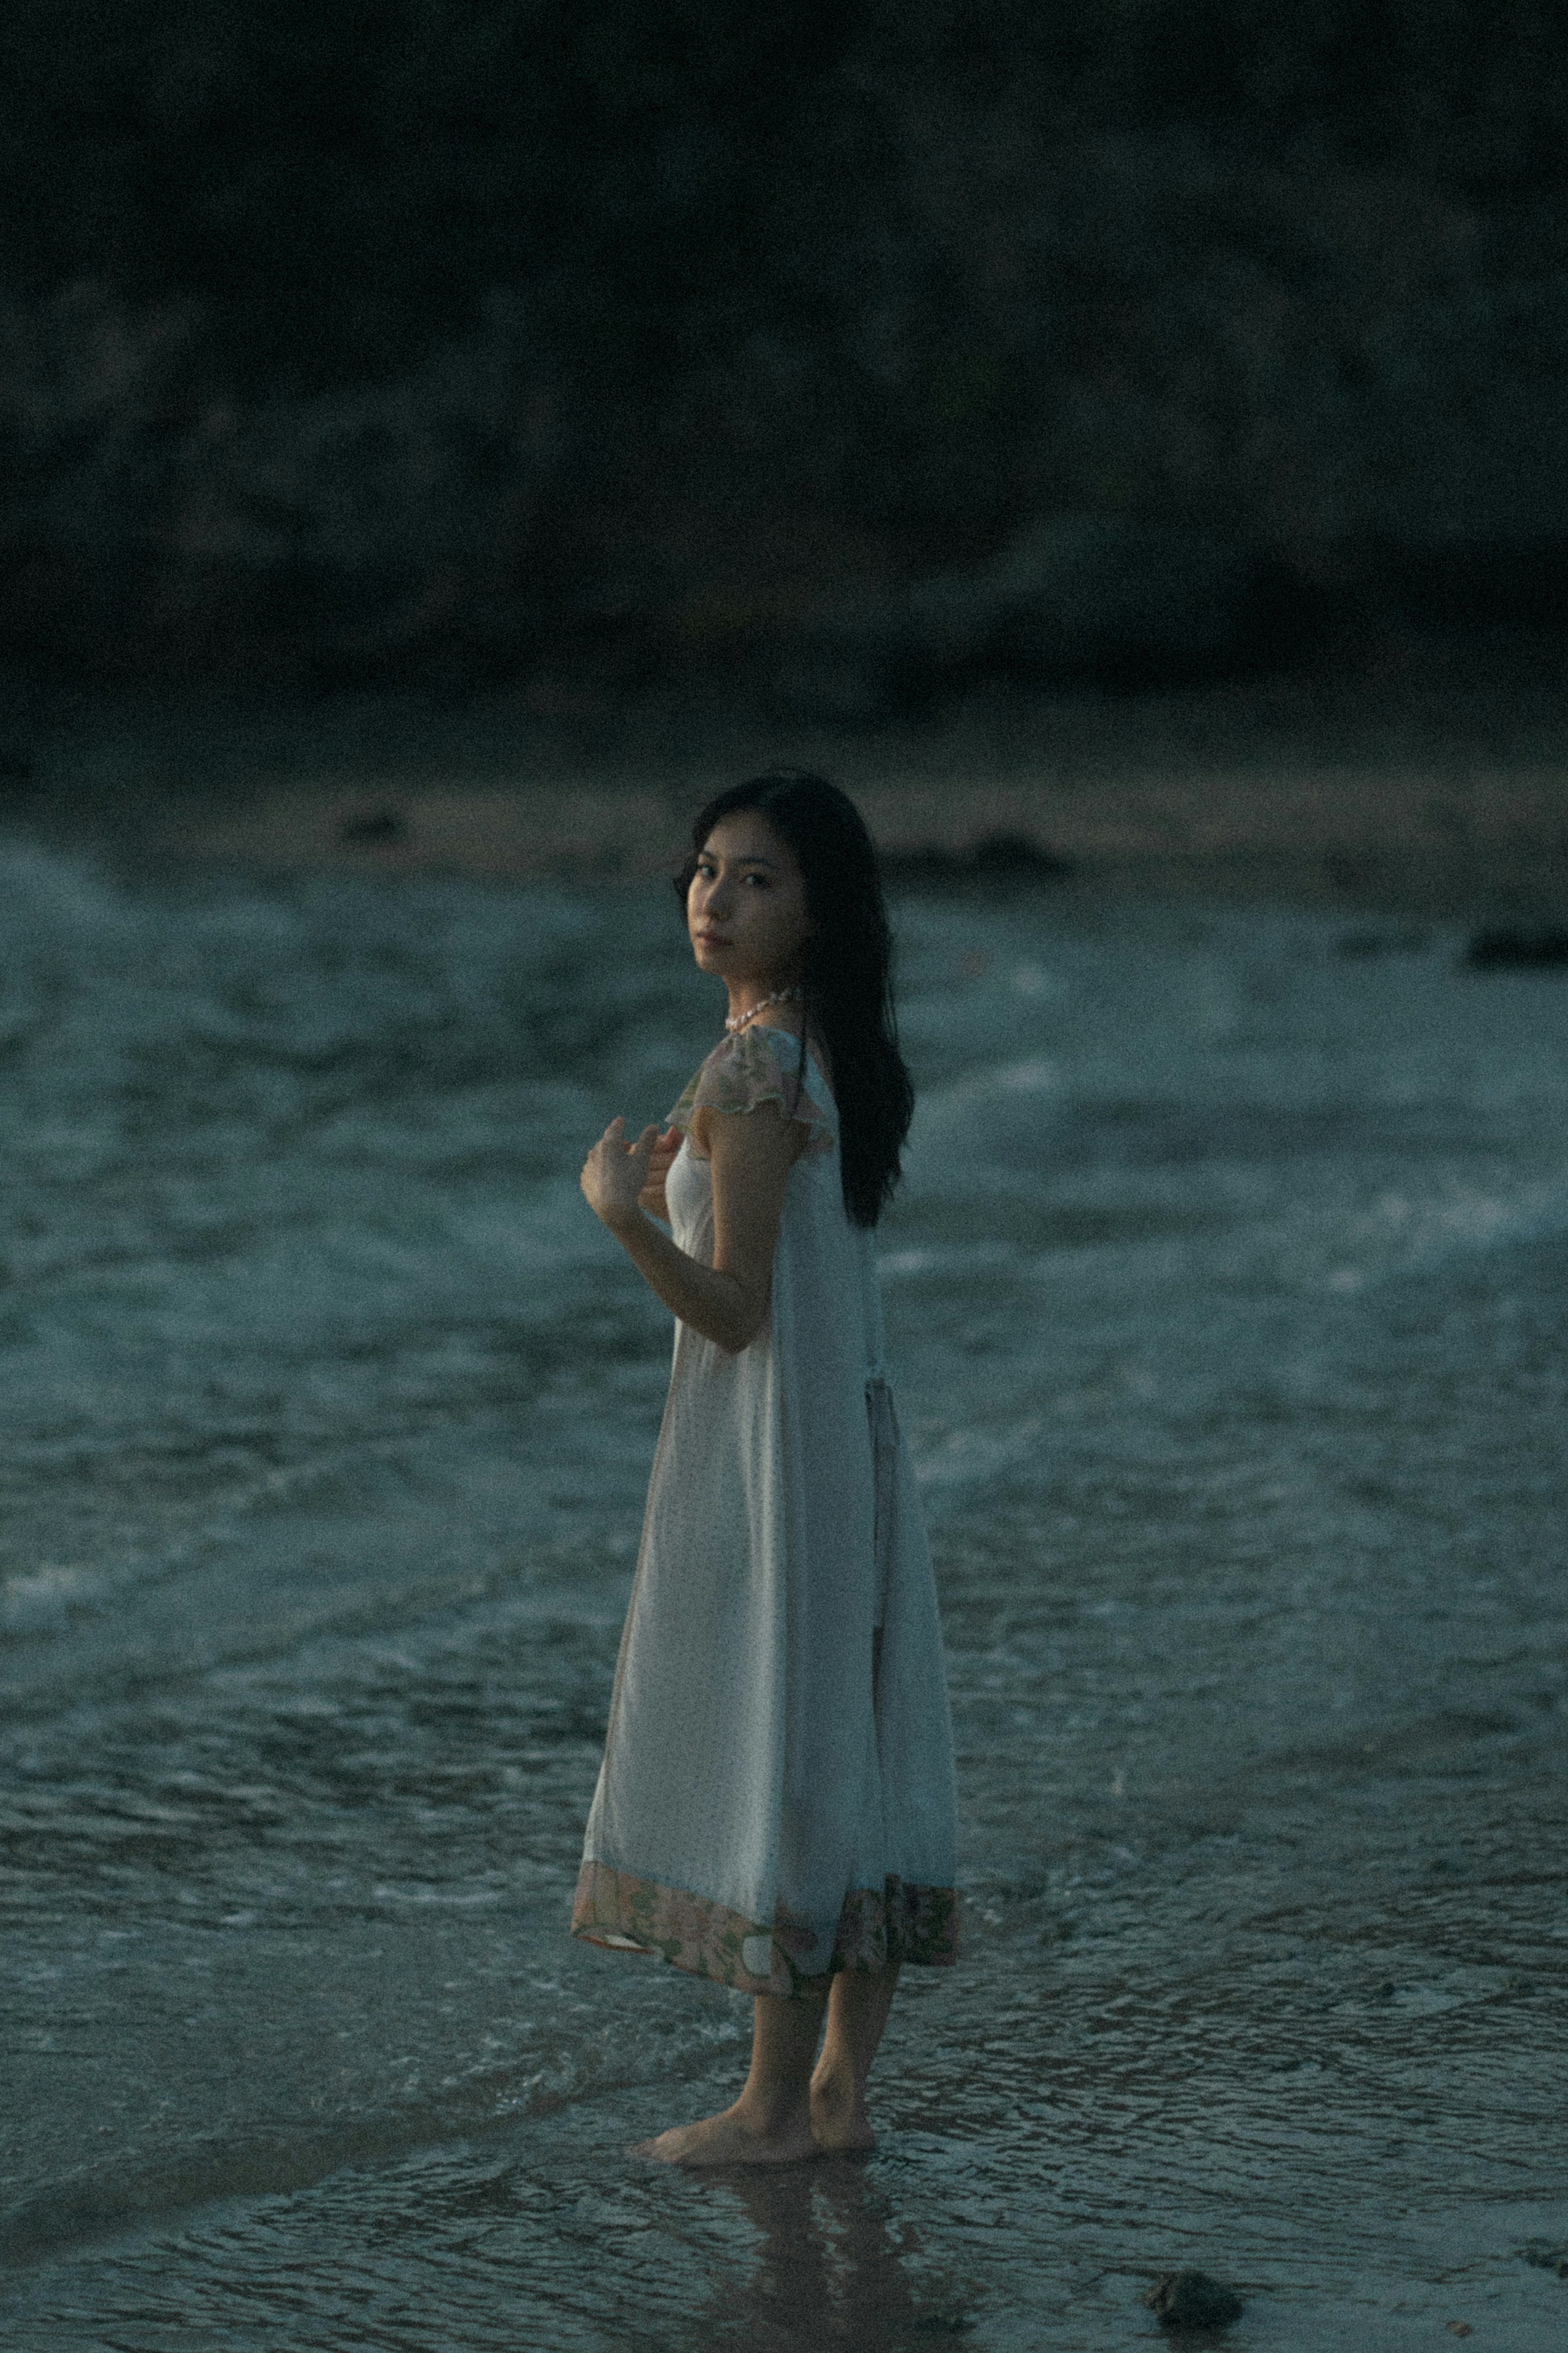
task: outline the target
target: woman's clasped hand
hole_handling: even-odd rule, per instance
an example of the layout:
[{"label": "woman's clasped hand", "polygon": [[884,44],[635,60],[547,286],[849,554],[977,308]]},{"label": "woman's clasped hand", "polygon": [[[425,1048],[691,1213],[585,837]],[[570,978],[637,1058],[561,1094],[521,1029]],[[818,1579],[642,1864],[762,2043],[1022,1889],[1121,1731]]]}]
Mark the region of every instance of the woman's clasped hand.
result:
[{"label": "woman's clasped hand", "polygon": [[611,1229],[642,1210],[664,1218],[664,1179],[683,1139],[679,1129],[659,1130],[655,1124],[647,1125],[637,1138],[627,1142],[624,1115],[614,1118],[589,1153],[581,1176],[582,1191],[596,1216]]}]

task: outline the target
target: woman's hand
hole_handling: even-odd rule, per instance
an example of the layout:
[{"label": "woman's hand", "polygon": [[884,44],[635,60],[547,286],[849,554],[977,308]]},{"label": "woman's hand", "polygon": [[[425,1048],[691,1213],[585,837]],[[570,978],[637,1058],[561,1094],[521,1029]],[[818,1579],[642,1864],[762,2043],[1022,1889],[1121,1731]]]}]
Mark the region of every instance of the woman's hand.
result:
[{"label": "woman's hand", "polygon": [[587,1156],[581,1179],[584,1195],[660,1300],[686,1324],[729,1353],[739,1353],[766,1328],[770,1317],[772,1272],[788,1174],[808,1138],[804,1124],[786,1120],[778,1103],[767,1101],[745,1114],[706,1119],[704,1130],[711,1168],[714,1237],[712,1263],[693,1259],[642,1211],[657,1153],[672,1161],[679,1136],[648,1126],[632,1145],[626,1142],[623,1119],[615,1119]]},{"label": "woman's hand", "polygon": [[683,1131],[672,1127],[658,1134],[649,1153],[647,1177],[638,1197],[639,1205],[645,1211],[668,1224],[670,1220],[665,1195],[665,1179],[683,1141]]},{"label": "woman's hand", "polygon": [[[626,1143],[624,1117],[616,1116],[589,1153],[581,1176],[581,1187],[591,1208],[611,1231],[624,1229],[639,1218],[639,1194],[649,1182],[650,1165],[659,1133],[654,1125],[647,1125],[634,1143]],[[662,1175],[658,1186],[662,1196]]]}]

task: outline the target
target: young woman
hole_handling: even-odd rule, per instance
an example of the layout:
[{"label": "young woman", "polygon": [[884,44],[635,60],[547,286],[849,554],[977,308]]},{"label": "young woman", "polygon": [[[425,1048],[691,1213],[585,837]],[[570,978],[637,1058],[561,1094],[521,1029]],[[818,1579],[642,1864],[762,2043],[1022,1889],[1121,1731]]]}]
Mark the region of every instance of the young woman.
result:
[{"label": "young woman", "polygon": [[696,962],[728,987],[726,1030],[659,1132],[627,1142],[617,1118],[589,1154],[581,1184],[590,1204],[677,1320],[673,1368],[572,1925],[575,1935],[619,1949],[650,1953],[755,1996],[752,2067],[739,2100],[722,2114],[659,2135],[643,2152],[673,2164],[774,2162],[872,2146],[865,2088],[901,1963],[949,1964],[956,1956],[952,1759],[935,1595],[920,1511],[887,1385],[871,1229],[896,1181],[913,1096],[893,1035],[887,922],[873,848],[852,802],[819,777],[784,774],[732,787],[700,812],[681,892]]}]

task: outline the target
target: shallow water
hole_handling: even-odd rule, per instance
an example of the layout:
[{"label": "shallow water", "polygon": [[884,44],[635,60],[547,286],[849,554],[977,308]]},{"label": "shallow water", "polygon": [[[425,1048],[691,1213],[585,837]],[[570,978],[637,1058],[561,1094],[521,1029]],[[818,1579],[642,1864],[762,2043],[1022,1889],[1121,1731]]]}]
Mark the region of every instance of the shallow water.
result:
[{"label": "shallow water", "polygon": [[1056,895],[902,901],[904,1036],[922,1092],[906,1189],[881,1233],[892,1366],[924,1488],[947,1620],[961,1767],[967,1951],[958,1971],[910,1974],[878,2073],[878,2156],[760,2179],[666,2178],[626,2155],[632,2139],[729,2096],[744,2062],[747,2006],[656,1967],[571,1945],[563,1930],[668,1363],[668,1324],[579,1201],[575,1168],[605,1118],[662,1113],[718,1028],[661,892],[121,874],[17,839],[0,857],[5,1238],[0,1358],[8,1437],[2,1610],[5,2100],[0,2336],[16,2348],[1105,2348],[1160,2338],[1139,2295],[1161,2270],[1197,2263],[1246,2296],[1237,2348],[1401,2348],[1467,2323],[1487,2347],[1546,2348],[1568,2328],[1563,1795],[1568,1683],[1561,1540],[1568,1273],[1568,982],[1462,971],[1450,931]]}]

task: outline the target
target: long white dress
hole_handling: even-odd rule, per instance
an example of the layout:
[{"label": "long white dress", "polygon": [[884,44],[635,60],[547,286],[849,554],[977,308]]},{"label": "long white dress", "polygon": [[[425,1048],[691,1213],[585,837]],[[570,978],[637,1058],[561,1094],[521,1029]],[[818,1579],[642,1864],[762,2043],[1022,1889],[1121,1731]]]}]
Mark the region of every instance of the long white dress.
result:
[{"label": "long white dress", "polygon": [[[677,1322],[672,1372],[572,1921],[573,1934],[610,1947],[658,1954],[678,1967],[754,1993],[793,1994],[832,1969],[952,1961],[957,1950],[952,1751],[935,1591],[918,1499],[883,1368],[880,1301],[870,1233],[848,1219],[841,1193],[836,1107],[813,1056],[802,1081],[798,1039],[756,1025],[714,1049],[670,1115],[684,1129],[700,1105],[737,1116],[769,1100],[811,1130],[786,1183],[767,1329],[735,1355]],[[713,1244],[711,1170],[688,1134],[666,1179],[672,1233],[682,1250],[710,1264]]]}]

